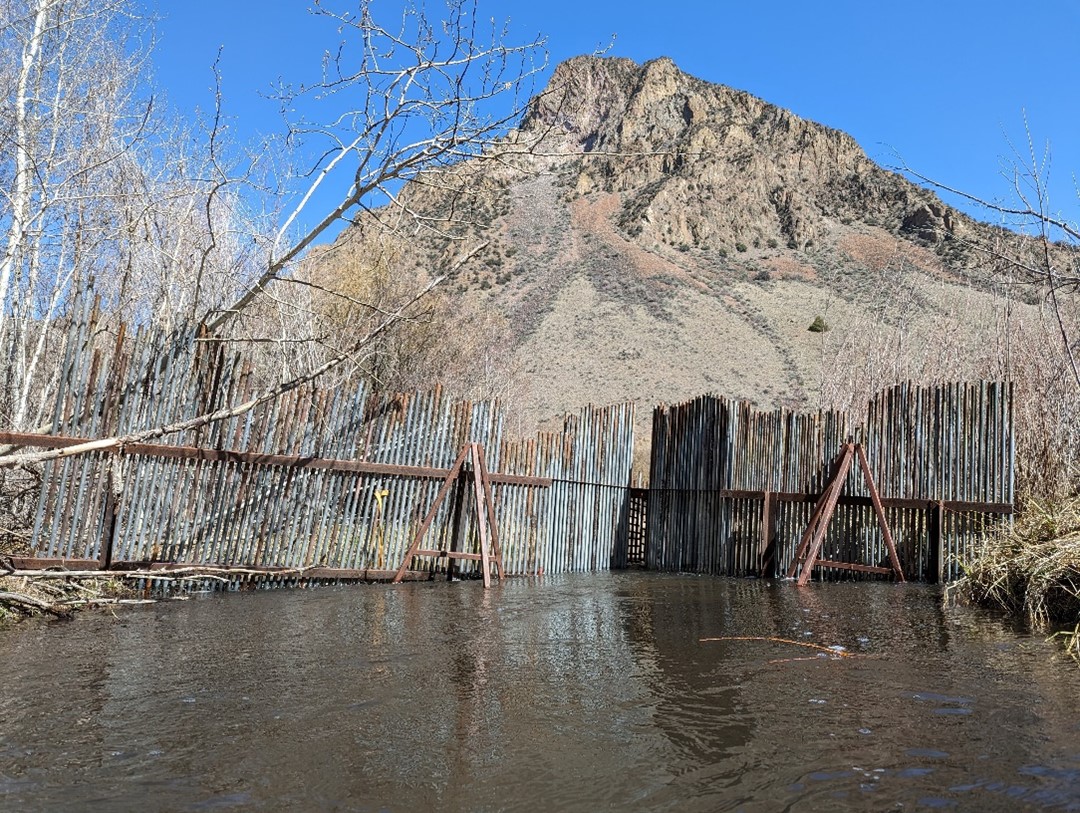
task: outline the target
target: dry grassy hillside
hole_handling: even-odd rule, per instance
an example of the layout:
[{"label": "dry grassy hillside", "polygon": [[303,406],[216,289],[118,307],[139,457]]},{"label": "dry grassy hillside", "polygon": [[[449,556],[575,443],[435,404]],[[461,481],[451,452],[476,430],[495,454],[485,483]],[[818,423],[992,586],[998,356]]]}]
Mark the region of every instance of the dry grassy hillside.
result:
[{"label": "dry grassy hillside", "polygon": [[[872,163],[849,135],[805,120],[743,92],[691,78],[665,58],[640,66],[626,59],[580,57],[561,64],[516,131],[486,159],[458,165],[405,190],[400,203],[412,211],[432,213],[423,228],[396,238],[398,268],[455,268],[449,292],[463,321],[494,317],[501,327],[484,333],[526,423],[542,423],[586,403],[635,399],[643,420],[657,401],[676,401],[709,391],[747,399],[763,406],[844,406],[895,380],[1001,376],[1019,331],[1034,337],[1049,329],[1036,299],[1025,300],[1005,285],[999,268],[974,246],[1000,239],[1001,233],[948,208],[934,194]],[[333,258],[363,255],[377,230],[374,219],[347,231],[323,260],[330,269],[350,266]],[[379,215],[385,225],[401,215],[389,210]]]}]

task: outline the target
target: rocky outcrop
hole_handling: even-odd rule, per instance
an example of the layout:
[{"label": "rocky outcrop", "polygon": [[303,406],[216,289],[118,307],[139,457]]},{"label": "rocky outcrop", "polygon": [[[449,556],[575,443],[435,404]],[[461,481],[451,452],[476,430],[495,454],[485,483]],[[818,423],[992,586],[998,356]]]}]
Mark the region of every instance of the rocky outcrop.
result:
[{"label": "rocky outcrop", "polygon": [[907,234],[913,235],[931,242],[936,242],[947,236],[951,236],[955,230],[955,218],[952,212],[941,205],[932,202],[921,204],[904,216],[901,226],[901,231]]},{"label": "rocky outcrop", "polygon": [[[915,217],[909,230],[925,238],[929,229],[950,228],[957,218],[930,193],[875,165],[848,134],[806,120],[744,92],[699,80],[680,71],[671,60],[663,57],[640,66],[626,59],[578,57],[558,65],[546,90],[532,103],[520,131],[578,156],[571,185],[576,194],[619,193],[624,199],[617,223],[628,235],[646,241],[730,251],[738,245],[776,241],[795,250],[825,236],[835,222],[871,220],[900,227],[907,217]],[[919,220],[919,212],[936,212],[933,218]]]}]

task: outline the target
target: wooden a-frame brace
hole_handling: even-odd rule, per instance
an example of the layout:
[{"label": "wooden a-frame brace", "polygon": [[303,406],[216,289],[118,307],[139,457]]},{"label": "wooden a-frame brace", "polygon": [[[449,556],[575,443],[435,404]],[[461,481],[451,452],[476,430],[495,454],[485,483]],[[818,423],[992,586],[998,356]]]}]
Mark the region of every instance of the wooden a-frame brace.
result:
[{"label": "wooden a-frame brace", "polygon": [[[401,582],[414,556],[430,556],[448,559],[448,577],[452,577],[455,559],[480,561],[485,589],[491,585],[491,563],[495,564],[498,579],[502,580],[504,575],[495,516],[494,498],[482,446],[477,443],[467,443],[463,447],[427,514],[424,518],[392,581],[394,584]],[[421,544],[440,506],[450,491],[452,485],[461,474],[467,458],[472,468],[473,492],[475,499],[478,534],[480,539],[480,553],[470,553],[448,549],[421,549]]]},{"label": "wooden a-frame brace", "polygon": [[[833,464],[832,474],[815,506],[809,523],[786,574],[788,578],[793,578],[801,565],[797,585],[806,585],[815,566],[819,566],[885,575],[892,574],[898,583],[905,581],[891,532],[888,526],[881,501],[862,446],[849,442],[844,444]],[[852,463],[856,457],[868,488],[875,512],[888,551],[891,567],[887,568],[857,563],[818,559],[826,533],[834,513]]]}]

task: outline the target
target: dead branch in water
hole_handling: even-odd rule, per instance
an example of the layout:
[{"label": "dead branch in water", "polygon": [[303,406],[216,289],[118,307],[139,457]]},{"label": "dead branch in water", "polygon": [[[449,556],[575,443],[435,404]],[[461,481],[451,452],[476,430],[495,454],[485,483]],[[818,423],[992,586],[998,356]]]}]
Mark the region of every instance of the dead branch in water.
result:
[{"label": "dead branch in water", "polygon": [[405,317],[411,308],[444,280],[446,276],[439,276],[361,338],[314,370],[273,387],[249,400],[181,421],[125,435],[99,439],[71,446],[41,452],[12,454],[0,456],[0,467],[24,467],[29,464],[94,452],[114,450],[128,444],[137,443],[194,429],[245,414],[261,404],[269,402],[316,379],[348,361],[379,336]]},{"label": "dead branch in water", "polygon": [[9,592],[0,592],[0,606],[7,605],[15,605],[20,608],[27,608],[33,611],[42,611],[58,617],[70,617],[70,610],[54,604],[21,593]]},{"label": "dead branch in water", "polygon": [[849,652],[842,648],[831,647],[808,642],[769,636],[722,636],[702,638],[698,642],[735,641],[758,641],[780,643],[814,649],[838,657],[857,657],[857,655]]},{"label": "dead branch in water", "polygon": [[273,571],[253,568],[191,565],[167,570],[148,569],[130,570],[31,570],[16,569],[9,572],[10,577],[27,578],[33,580],[66,579],[156,580],[169,581],[194,580],[205,580],[228,581],[229,577],[248,576],[297,578],[318,567],[285,568]]}]

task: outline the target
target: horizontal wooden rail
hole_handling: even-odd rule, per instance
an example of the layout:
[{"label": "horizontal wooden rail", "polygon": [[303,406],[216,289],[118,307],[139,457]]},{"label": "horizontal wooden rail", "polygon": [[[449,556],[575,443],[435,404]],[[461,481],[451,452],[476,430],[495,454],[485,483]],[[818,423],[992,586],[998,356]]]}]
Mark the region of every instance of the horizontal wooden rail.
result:
[{"label": "horizontal wooden rail", "polygon": [[443,550],[431,549],[417,549],[414,553],[415,556],[427,556],[439,558],[450,558],[479,561],[483,560],[481,554]]},{"label": "horizontal wooden rail", "polygon": [[[144,443],[129,443],[105,452],[131,455],[186,460],[242,463],[257,465],[432,479],[445,479],[450,473],[449,469],[376,463],[364,461],[289,455],[271,455],[257,453]],[[29,433],[0,432],[0,444],[56,449],[61,449],[89,442],[91,439]],[[488,480],[498,484],[550,487],[553,482],[551,478],[491,473]]]},{"label": "horizontal wooden rail", "polygon": [[[887,508],[926,509],[942,505],[945,510],[956,512],[968,511],[997,514],[1014,514],[1014,505],[1007,503],[1001,503],[903,498],[891,498],[881,497],[881,504]],[[815,503],[821,495],[816,493],[768,492],[761,490],[722,489],[718,491],[722,498],[764,500],[767,495],[776,502],[792,502]],[[837,504],[846,505],[873,506],[869,496],[841,495]],[[686,491],[694,489],[658,489],[662,491]]]},{"label": "horizontal wooden rail", "polygon": [[891,568],[867,565],[863,564],[830,560],[817,559],[814,563],[814,567],[830,568],[885,575],[890,575],[894,572]]}]

